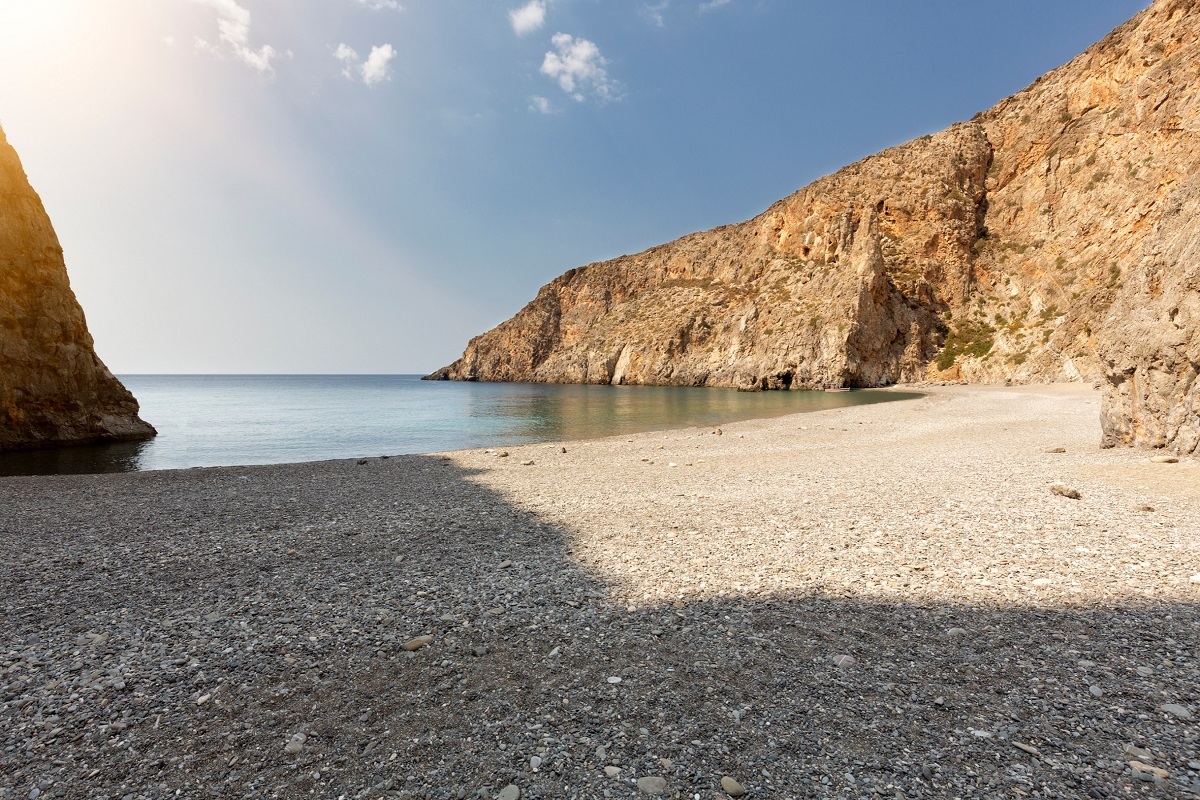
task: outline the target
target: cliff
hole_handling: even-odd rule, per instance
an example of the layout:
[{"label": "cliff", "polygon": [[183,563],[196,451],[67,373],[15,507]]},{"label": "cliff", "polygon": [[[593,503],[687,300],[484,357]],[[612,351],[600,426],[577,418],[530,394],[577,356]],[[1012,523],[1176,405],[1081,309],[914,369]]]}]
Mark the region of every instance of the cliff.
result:
[{"label": "cliff", "polygon": [[138,417],[138,403],[97,357],[82,311],[70,287],[61,247],[41,200],[29,183],[18,157],[0,129],[0,451],[111,440],[141,439],[155,435],[154,429]]},{"label": "cliff", "polygon": [[969,121],[862,160],[779,201],[753,220],[691,235],[641,253],[571,270],[547,285],[519,314],[469,343],[461,359],[428,377],[432,379],[688,385],[773,389],[879,385],[930,378],[991,382],[1104,381],[1104,441],[1140,443],[1194,452],[1198,433],[1195,185],[1200,156],[1200,8],[1195,0],[1160,0],[1072,61]]}]

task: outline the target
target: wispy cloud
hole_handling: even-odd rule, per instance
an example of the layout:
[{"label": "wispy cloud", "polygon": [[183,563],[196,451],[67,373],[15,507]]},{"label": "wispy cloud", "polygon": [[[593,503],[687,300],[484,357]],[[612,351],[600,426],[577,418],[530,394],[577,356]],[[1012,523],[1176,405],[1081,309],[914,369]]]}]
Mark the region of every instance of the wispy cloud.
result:
[{"label": "wispy cloud", "polygon": [[365,60],[360,59],[358,52],[345,43],[340,43],[334,53],[334,57],[343,64],[342,75],[351,80],[359,80],[369,86],[391,79],[391,62],[397,54],[392,45],[388,44],[373,47]]},{"label": "wispy cloud", "polygon": [[403,10],[403,6],[396,0],[356,0],[359,4],[367,7],[373,10],[382,10],[386,9],[395,10]]},{"label": "wispy cloud", "polygon": [[660,0],[660,2],[652,4],[648,3],[643,5],[641,14],[657,27],[664,27],[665,23],[665,13],[670,4],[670,0]]},{"label": "wispy cloud", "polygon": [[548,114],[552,112],[552,107],[550,101],[543,96],[535,95],[530,97],[529,104],[529,110],[544,114]]},{"label": "wispy cloud", "polygon": [[509,12],[510,22],[515,33],[520,36],[537,31],[543,27],[546,14],[546,0],[531,0],[524,5]]},{"label": "wispy cloud", "polygon": [[197,49],[219,56],[230,56],[242,62],[263,74],[272,75],[274,70],[273,64],[282,54],[270,45],[263,45],[256,49],[250,46],[250,38],[251,16],[249,10],[242,6],[235,0],[193,0],[214,9],[217,14],[218,41],[214,44],[200,37],[195,38]]},{"label": "wispy cloud", "polygon": [[540,71],[545,75],[557,81],[560,87],[578,102],[582,102],[588,93],[602,100],[615,99],[619,89],[619,85],[609,79],[606,69],[607,63],[596,44],[588,40],[557,32],[551,40],[555,50],[546,53]]},{"label": "wispy cloud", "polygon": [[715,10],[730,4],[732,0],[707,0],[707,2],[702,2],[697,9],[701,12],[706,12]]}]

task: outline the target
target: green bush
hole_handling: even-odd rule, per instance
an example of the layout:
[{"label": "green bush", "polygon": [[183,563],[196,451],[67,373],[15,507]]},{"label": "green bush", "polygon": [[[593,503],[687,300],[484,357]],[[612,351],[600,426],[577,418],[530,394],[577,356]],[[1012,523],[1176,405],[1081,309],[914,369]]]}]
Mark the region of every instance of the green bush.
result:
[{"label": "green bush", "polygon": [[942,350],[939,354],[936,361],[939,370],[946,370],[953,366],[959,356],[982,358],[993,349],[995,329],[984,321],[963,321],[946,337]]}]

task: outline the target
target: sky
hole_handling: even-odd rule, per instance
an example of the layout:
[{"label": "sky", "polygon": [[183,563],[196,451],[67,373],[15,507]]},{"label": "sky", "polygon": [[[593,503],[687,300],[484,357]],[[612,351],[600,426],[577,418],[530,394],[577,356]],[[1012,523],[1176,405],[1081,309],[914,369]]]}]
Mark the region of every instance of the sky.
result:
[{"label": "sky", "polygon": [[874,152],[967,119],[1068,60],[1147,5],[1144,0],[1009,0],[1005,2],[838,0],[197,0],[3,0],[0,4],[0,122],[51,215],[100,356],[115,373],[424,373],[457,359],[468,340],[514,314],[547,282],[571,267],[639,251],[690,232],[747,219],[811,181]]}]

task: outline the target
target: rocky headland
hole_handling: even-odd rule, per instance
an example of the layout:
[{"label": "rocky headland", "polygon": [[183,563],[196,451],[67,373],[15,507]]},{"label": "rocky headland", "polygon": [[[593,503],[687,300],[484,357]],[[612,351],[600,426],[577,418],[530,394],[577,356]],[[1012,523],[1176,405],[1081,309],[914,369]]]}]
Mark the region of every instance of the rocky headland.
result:
[{"label": "rocky headland", "polygon": [[1196,209],[1200,162],[1200,8],[1194,0],[1160,0],[1079,56],[971,120],[864,159],[787,197],[747,222],[696,233],[641,253],[573,269],[548,284],[519,314],[469,343],[461,359],[431,375],[433,379],[685,385],[770,389],[870,386],[931,379],[1025,384],[1070,380],[1104,384],[1103,441],[1195,452],[1200,445],[1200,320]]},{"label": "rocky headland", "polygon": [[30,185],[15,150],[0,129],[0,451],[117,440],[149,439],[156,431],[138,417],[138,402],[97,357],[82,310],[70,286],[61,246],[41,199]]}]

